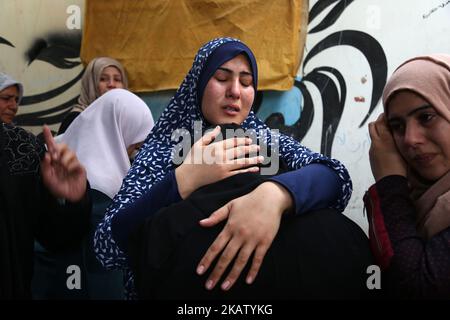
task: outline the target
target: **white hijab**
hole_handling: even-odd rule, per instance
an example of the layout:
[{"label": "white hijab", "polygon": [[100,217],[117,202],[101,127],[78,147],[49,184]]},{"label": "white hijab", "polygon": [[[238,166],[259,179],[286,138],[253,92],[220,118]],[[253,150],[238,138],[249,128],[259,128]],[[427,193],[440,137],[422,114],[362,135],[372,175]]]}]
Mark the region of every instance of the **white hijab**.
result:
[{"label": "white hijab", "polygon": [[76,154],[79,160],[86,168],[88,180],[92,188],[105,194],[112,199],[119,189],[130,167],[130,163],[127,150],[130,145],[144,141],[154,125],[153,118],[149,109],[143,100],[127,90],[121,89],[112,89],[96,100],[74,120],[63,135],[58,136],[56,140],[67,144]]}]

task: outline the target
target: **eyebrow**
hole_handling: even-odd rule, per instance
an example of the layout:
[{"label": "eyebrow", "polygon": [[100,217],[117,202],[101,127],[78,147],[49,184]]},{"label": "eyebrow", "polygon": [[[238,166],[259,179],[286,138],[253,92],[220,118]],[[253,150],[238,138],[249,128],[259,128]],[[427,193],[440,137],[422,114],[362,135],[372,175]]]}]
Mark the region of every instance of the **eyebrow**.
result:
[{"label": "eyebrow", "polygon": [[[221,67],[220,67],[216,70],[221,70],[226,72],[229,73],[233,73],[233,70],[227,68]],[[242,71],[238,74],[248,76],[252,76],[254,75],[250,72],[246,71]]]},{"label": "eyebrow", "polygon": [[[427,104],[426,104],[419,107],[418,107],[411,111],[407,113],[406,117],[409,117],[416,113],[426,109],[433,108],[431,105]],[[399,119],[402,117],[397,116],[392,117],[388,118],[388,121],[394,121]]]}]

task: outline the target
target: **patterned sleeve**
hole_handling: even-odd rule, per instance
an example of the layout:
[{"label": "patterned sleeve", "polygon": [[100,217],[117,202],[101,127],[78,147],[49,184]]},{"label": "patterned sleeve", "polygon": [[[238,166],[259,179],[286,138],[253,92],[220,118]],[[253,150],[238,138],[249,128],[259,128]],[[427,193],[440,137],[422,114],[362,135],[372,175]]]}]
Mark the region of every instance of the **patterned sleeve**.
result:
[{"label": "patterned sleeve", "polygon": [[323,164],[332,169],[337,175],[342,183],[341,184],[341,194],[338,198],[335,204],[330,206],[340,211],[344,211],[351,197],[352,191],[352,182],[349,174],[344,165],[337,160],[327,157],[319,153],[314,152],[298,143],[298,142],[289,137],[281,135],[280,140],[280,153],[287,155],[285,159],[288,166],[298,169],[307,165],[314,163],[318,163]]},{"label": "patterned sleeve", "polygon": [[[157,182],[163,178],[165,173],[170,170],[169,165],[164,165],[160,163],[152,163],[148,162],[151,153],[143,148],[139,153],[123,182],[121,188],[118,193],[114,198],[112,203],[107,209],[104,219],[97,227],[94,238],[94,248],[97,258],[105,268],[112,269],[127,268],[127,259],[125,254],[118,246],[113,237],[111,226],[112,219],[117,212],[126,209],[128,205],[143,195],[147,191]],[[158,171],[158,175],[154,174]]]}]

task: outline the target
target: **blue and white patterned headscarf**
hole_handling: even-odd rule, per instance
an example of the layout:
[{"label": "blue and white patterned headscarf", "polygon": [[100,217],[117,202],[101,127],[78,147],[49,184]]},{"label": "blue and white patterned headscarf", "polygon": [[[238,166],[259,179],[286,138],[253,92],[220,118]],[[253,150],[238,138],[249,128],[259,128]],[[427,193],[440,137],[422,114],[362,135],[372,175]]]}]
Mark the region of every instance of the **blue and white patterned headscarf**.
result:
[{"label": "blue and white patterned headscarf", "polygon": [[[207,67],[209,59],[217,49],[226,44],[234,52],[234,56],[228,55],[228,60],[222,62],[222,64],[242,52],[248,56],[254,76],[254,84],[256,92],[257,71],[253,53],[237,39],[229,38],[217,38],[207,43],[201,47],[196,56],[192,67],[179,88],[147,138],[125,179],[119,192],[115,197],[112,204],[108,209],[104,220],[97,228],[94,246],[98,257],[106,268],[127,267],[126,258],[114,241],[111,230],[111,220],[114,215],[125,206],[140,197],[156,183],[161,180],[169,171],[174,169],[175,165],[172,161],[173,153],[172,149],[177,143],[171,140],[172,133],[176,130],[183,128],[189,130],[192,135],[194,128],[194,121],[203,120],[203,127],[207,126],[201,113],[201,107],[198,101],[201,97],[197,98],[199,83],[203,83],[203,90],[207,82],[199,80],[206,71],[209,75],[208,80],[220,65],[212,69]],[[279,145],[279,154],[290,170],[295,170],[312,163],[323,163],[335,171],[342,181],[342,194],[335,207],[342,211],[346,206],[350,198],[352,190],[352,184],[348,172],[340,162],[311,151],[292,138],[280,133],[276,138]],[[242,124],[244,130],[255,129],[257,133],[267,132],[266,137],[270,137],[270,129],[251,111]],[[236,51],[236,47],[243,47],[242,51]],[[226,55],[226,49],[220,56]],[[228,45],[233,43],[243,46]],[[271,141],[265,141],[268,146]]]}]

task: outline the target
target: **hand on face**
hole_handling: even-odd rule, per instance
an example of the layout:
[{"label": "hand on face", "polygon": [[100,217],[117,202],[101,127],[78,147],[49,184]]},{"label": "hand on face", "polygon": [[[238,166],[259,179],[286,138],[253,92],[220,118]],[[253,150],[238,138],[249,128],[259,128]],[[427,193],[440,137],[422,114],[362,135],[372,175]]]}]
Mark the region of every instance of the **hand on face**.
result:
[{"label": "hand on face", "polygon": [[293,206],[293,202],[288,190],[274,182],[265,182],[248,194],[231,201],[216,211],[209,218],[199,221],[203,227],[211,227],[222,221],[227,219],[226,225],[202,258],[197,268],[197,273],[201,275],[207,270],[220,253],[220,257],[205,285],[207,289],[212,289],[219,281],[231,261],[236,258],[232,269],[220,286],[224,290],[229,290],[237,280],[250,257],[254,253],[251,267],[246,279],[246,284],[251,284],[257,276],[265,255],[278,231],[282,214]]},{"label": "hand on face", "polygon": [[402,157],[415,172],[423,178],[430,181],[436,181],[450,170],[450,139],[448,138],[450,134],[450,122],[437,112],[436,108],[421,96],[411,91],[404,90],[397,93],[390,99],[389,106],[389,114],[388,123],[397,148]]},{"label": "hand on face", "polygon": [[251,139],[247,138],[233,138],[211,143],[220,132],[220,127],[218,126],[212,131],[208,132],[199,140],[193,145],[186,158],[182,164],[175,170],[175,174],[179,192],[181,197],[185,199],[194,191],[201,187],[218,181],[237,174],[249,172],[259,172],[259,167],[255,166],[263,162],[262,156],[256,156],[248,158],[240,158],[251,153],[255,153],[259,150],[259,146],[255,145],[251,145]]},{"label": "hand on face", "polygon": [[371,146],[369,152],[370,163],[373,175],[376,181],[378,181],[386,176],[393,175],[401,175],[406,177],[407,173],[407,167],[404,160],[398,151],[391,133],[387,125],[384,113],[381,113],[375,122],[369,123],[369,131],[371,139]]},{"label": "hand on face", "polygon": [[66,199],[71,202],[76,202],[82,199],[86,191],[87,185],[86,172],[84,168],[78,160],[74,152],[69,149],[66,144],[56,144],[48,127],[44,125],[43,132],[48,151],[41,163],[41,172],[44,184],[55,197]]}]

